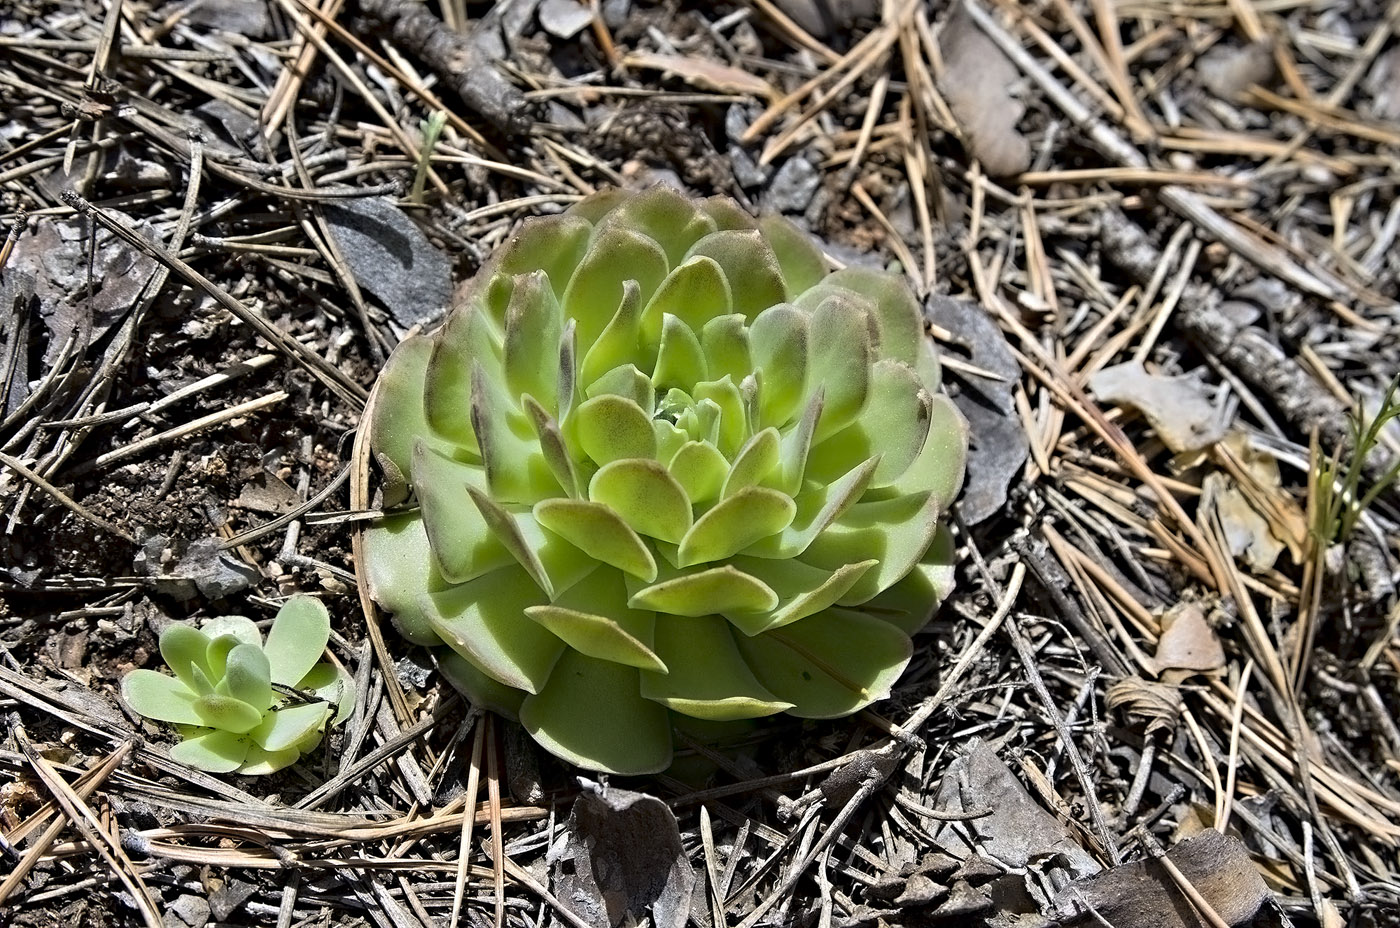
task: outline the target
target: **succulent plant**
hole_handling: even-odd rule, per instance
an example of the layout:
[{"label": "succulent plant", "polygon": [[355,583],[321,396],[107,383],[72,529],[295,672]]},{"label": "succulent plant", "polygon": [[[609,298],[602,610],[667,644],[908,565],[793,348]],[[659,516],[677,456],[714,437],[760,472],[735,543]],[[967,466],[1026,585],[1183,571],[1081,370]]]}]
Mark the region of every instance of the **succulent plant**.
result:
[{"label": "succulent plant", "polygon": [[160,634],[160,653],[175,676],[141,668],[125,675],[120,688],[126,704],[143,716],[174,724],[184,738],[170,752],[173,759],[213,773],[269,774],[290,765],[319,744],[327,727],[340,724],[354,707],[354,680],[331,663],[319,661],[329,638],[330,622],[326,607],[316,598],[301,595],[290,598],[279,610],[265,641],[254,621],[242,616],[225,616],[206,620],[200,628],[172,623]]},{"label": "succulent plant", "polygon": [[886,696],[911,657],[911,635],[925,624],[951,584],[953,546],[939,520],[961,485],[967,442],[965,423],[939,388],[940,367],[911,292],[896,275],[858,267],[831,272],[812,240],[783,218],[755,220],[730,199],[693,200],[657,187],[642,193],[602,192],[555,216],[528,220],[461,292],[441,329],[402,341],[379,377],[369,409],[367,440],[382,473],[382,516],[364,533],[360,567],[370,592],[411,642],[440,647],[440,669],[477,703],[519,719],[541,746],[589,770],[631,774],[660,771],[670,763],[673,714],[707,721],[755,718],[782,712],[813,719],[844,716]]}]

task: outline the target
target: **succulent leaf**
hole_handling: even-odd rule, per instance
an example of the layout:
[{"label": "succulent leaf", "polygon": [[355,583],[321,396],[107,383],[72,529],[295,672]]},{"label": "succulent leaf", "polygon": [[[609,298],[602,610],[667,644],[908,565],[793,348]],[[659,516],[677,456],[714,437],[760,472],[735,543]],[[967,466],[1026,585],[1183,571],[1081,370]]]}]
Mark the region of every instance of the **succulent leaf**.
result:
[{"label": "succulent leaf", "polygon": [[[226,687],[228,695],[253,707],[261,713],[270,706],[272,701],[271,668],[269,659],[262,646],[248,643],[239,643],[228,652],[221,686]],[[216,640],[236,640],[230,636]]]},{"label": "succulent leaf", "polygon": [[665,769],[671,762],[670,724],[665,706],[641,696],[638,668],[590,657],[571,649],[565,649],[546,687],[538,694],[525,696],[519,712],[521,723],[541,745],[566,761],[601,772],[624,774],[655,773]]},{"label": "succulent leaf", "polygon": [[136,712],[149,718],[174,724],[193,725],[204,725],[203,720],[195,708],[195,702],[198,697],[182,680],[147,669],[138,669],[127,674],[122,681],[121,691],[123,700]]},{"label": "succulent leaf", "polygon": [[669,658],[669,673],[643,672],[641,678],[641,695],[688,716],[712,720],[728,720],[761,717],[781,712],[792,707],[762,686],[738,650],[728,624],[718,616],[704,615],[692,618],[672,619],[657,626],[656,652]]},{"label": "succulent leaf", "polygon": [[250,732],[250,736],[255,745],[270,753],[283,751],[299,742],[308,734],[320,729],[333,709],[324,703],[317,702],[291,706],[268,712],[259,725]]},{"label": "succulent leaf", "polygon": [[[461,294],[442,328],[396,349],[373,395],[367,422],[371,456],[381,464],[385,504],[416,503],[417,509],[388,513],[365,532],[363,565],[370,592],[412,642],[436,645],[443,675],[479,705],[520,718],[537,742],[568,762],[615,773],[653,772],[669,764],[672,718],[718,722],[789,712],[810,718],[845,715],[887,695],[912,654],[910,637],[925,625],[951,586],[954,546],[939,521],[960,488],[968,439],[964,421],[939,389],[939,364],[912,293],[896,275],[861,267],[829,272],[819,246],[785,219],[754,219],[727,198],[692,201],[670,189],[607,191],[587,198],[560,216],[527,221]],[[193,687],[217,660],[203,650],[183,662]],[[281,756],[255,737],[247,758],[270,767]],[[338,677],[327,677],[314,688],[327,702]]]},{"label": "succulent leaf", "polygon": [[171,748],[170,755],[173,760],[212,773],[230,773],[240,769],[247,757],[251,743],[248,736],[221,730],[206,730],[201,734],[184,740]]},{"label": "succulent leaf", "polygon": [[288,686],[296,684],[315,666],[325,648],[330,636],[330,618],[328,610],[320,600],[309,596],[297,596],[289,599],[279,611],[268,634],[265,649],[269,663],[271,682]]},{"label": "succulent leaf", "polygon": [[415,513],[384,517],[365,530],[364,537],[365,558],[362,567],[372,596],[388,610],[399,633],[413,644],[429,646],[443,644],[418,607],[418,598],[424,590],[438,591],[448,584],[435,565],[438,555],[430,542],[422,515]]}]

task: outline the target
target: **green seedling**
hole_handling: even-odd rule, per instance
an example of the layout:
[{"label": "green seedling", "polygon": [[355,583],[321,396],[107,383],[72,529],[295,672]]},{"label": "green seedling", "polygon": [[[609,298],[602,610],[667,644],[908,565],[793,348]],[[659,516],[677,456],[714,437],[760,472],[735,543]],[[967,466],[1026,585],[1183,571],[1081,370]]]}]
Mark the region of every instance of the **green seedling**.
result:
[{"label": "green seedling", "polygon": [[134,711],[149,718],[174,724],[183,738],[170,752],[173,759],[212,773],[268,774],[288,766],[318,746],[327,728],[342,723],[354,707],[355,691],[352,679],[333,664],[319,661],[330,635],[330,619],[324,604],[310,596],[293,596],[279,611],[265,640],[254,622],[242,616],[224,616],[205,621],[200,628],[179,624],[168,626],[160,636],[161,655],[175,676],[144,669],[134,670],[122,679],[121,696]]},{"label": "green seedling", "polygon": [[1314,475],[1316,524],[1314,530],[1323,547],[1336,543],[1344,543],[1350,539],[1362,515],[1376,498],[1400,478],[1400,458],[1363,493],[1361,487],[1367,458],[1381,441],[1385,429],[1400,416],[1400,376],[1390,383],[1374,416],[1368,417],[1360,407],[1353,411],[1350,422],[1352,453],[1343,464],[1341,448],[1329,458],[1322,457]]}]

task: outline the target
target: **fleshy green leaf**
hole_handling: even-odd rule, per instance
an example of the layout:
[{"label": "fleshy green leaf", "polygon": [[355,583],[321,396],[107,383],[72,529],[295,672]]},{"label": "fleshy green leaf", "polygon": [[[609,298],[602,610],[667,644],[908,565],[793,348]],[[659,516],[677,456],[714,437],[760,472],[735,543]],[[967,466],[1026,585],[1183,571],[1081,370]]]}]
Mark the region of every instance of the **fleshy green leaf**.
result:
[{"label": "fleshy green leaf", "polygon": [[212,692],[212,675],[207,662],[207,654],[210,642],[209,637],[191,626],[180,624],[173,624],[166,627],[160,635],[159,645],[162,658],[180,680],[195,693],[202,695]]},{"label": "fleshy green leaf", "polygon": [[878,342],[880,356],[902,361],[912,366],[916,364],[921,342],[925,339],[922,315],[918,303],[903,277],[872,268],[851,266],[834,272],[823,281],[824,287],[844,287],[871,301],[874,307],[874,318],[879,334]]},{"label": "fleshy green leaf", "polygon": [[712,319],[704,325],[701,331],[701,342],[711,378],[717,380],[727,375],[735,382],[739,382],[753,370],[753,363],[750,356],[749,338],[744,316],[739,314],[726,314]]},{"label": "fleshy green leaf", "polygon": [[[479,451],[472,413],[473,367],[489,365],[494,378],[499,376],[503,333],[496,328],[483,302],[471,302],[450,314],[442,328],[433,337],[434,342],[425,373],[423,402],[427,421],[436,434],[473,453]],[[383,415],[392,416],[396,412],[386,404]]]},{"label": "fleshy green leaf", "polygon": [[564,649],[564,643],[544,628],[524,618],[524,610],[531,606],[547,604],[548,600],[521,567],[508,567],[439,593],[425,594],[424,610],[440,636],[456,651],[480,670],[500,683],[528,692],[539,692]]},{"label": "fleshy green leaf", "polygon": [[[228,654],[242,642],[233,635],[222,635],[214,636],[205,631],[211,640],[206,652],[205,666],[209,668],[210,678],[218,682],[215,687],[221,684],[226,671]],[[260,640],[256,646],[261,651]]]},{"label": "fleshy green leaf", "polygon": [[663,319],[658,356],[652,379],[657,388],[688,388],[695,383],[708,379],[708,366],[699,340],[693,330],[673,314],[665,313]]},{"label": "fleshy green leaf", "polygon": [[778,596],[765,583],[729,564],[685,574],[677,574],[667,571],[663,581],[637,590],[629,601],[632,606],[667,614],[692,617],[716,613],[767,613],[778,604]]},{"label": "fleshy green leaf", "polygon": [[726,558],[745,549],[758,540],[782,531],[792,522],[796,508],[791,498],[775,490],[759,487],[749,487],[723,500],[698,519],[680,542],[678,564],[683,567]]},{"label": "fleshy green leaf", "polygon": [[505,685],[487,675],[475,665],[450,648],[437,649],[438,669],[453,687],[466,695],[473,705],[489,711],[493,711],[512,719],[518,719],[520,705],[527,694],[524,690]]},{"label": "fleshy green leaf", "polygon": [[596,226],[634,194],[620,188],[610,187],[596,191],[570,206],[565,215],[579,217]]},{"label": "fleshy green leaf", "polygon": [[781,478],[778,487],[794,497],[799,493],[805,482],[805,470],[817,424],[821,416],[824,404],[824,393],[819,387],[807,400],[801,419],[783,436],[780,456]]},{"label": "fleshy green leaf", "polygon": [[304,595],[297,595],[288,599],[279,611],[268,634],[265,649],[269,661],[271,682],[287,686],[295,685],[319,660],[330,637],[330,616],[325,606],[319,599]]},{"label": "fleshy green leaf", "polygon": [[773,428],[767,428],[753,436],[739,452],[726,479],[721,492],[721,498],[728,497],[743,489],[766,482],[780,463],[780,439],[778,431]]},{"label": "fleshy green leaf", "polygon": [[160,721],[186,725],[204,725],[202,718],[195,709],[196,694],[179,679],[146,669],[137,669],[123,676],[121,687],[122,698],[132,710],[143,716]]},{"label": "fleshy green leaf", "polygon": [[603,562],[649,582],[656,577],[657,566],[651,552],[637,534],[617,512],[600,502],[581,500],[550,499],[536,504],[532,513],[540,525]]},{"label": "fleshy green leaf", "polygon": [[510,396],[517,399],[526,394],[534,396],[550,409],[556,405],[559,382],[558,354],[548,349],[558,343],[562,333],[561,309],[544,271],[518,277],[507,309],[504,346],[504,377]]},{"label": "fleshy green leaf", "polygon": [[807,374],[808,334],[808,315],[790,304],[779,304],[760,313],[749,327],[749,342],[754,368],[763,372],[759,406],[761,421],[764,426],[785,426],[795,418],[801,409]]},{"label": "fleshy green leaf", "polygon": [[562,424],[570,418],[578,398],[579,391],[576,322],[571,318],[565,321],[559,344],[558,405],[556,419]]},{"label": "fleshy green leaf", "polygon": [[245,616],[237,615],[210,617],[201,623],[200,630],[212,640],[231,635],[237,642],[262,646],[263,642],[262,635],[255,622]]},{"label": "fleshy green leaf", "polygon": [[745,634],[752,635],[787,625],[825,610],[838,602],[863,575],[878,563],[873,559],[845,565],[831,571],[810,566],[796,559],[775,559],[740,557],[735,559],[735,565],[766,584],[775,592],[780,604],[764,614],[730,615],[726,610],[720,610]]},{"label": "fleshy green leaf", "polygon": [[914,462],[893,485],[895,492],[905,494],[923,491],[931,492],[940,502],[939,509],[945,511],[956,497],[964,478],[968,441],[968,426],[961,414],[945,394],[933,396],[930,412],[930,425],[924,445]]},{"label": "fleshy green leaf", "polygon": [[665,672],[666,667],[651,649],[655,622],[655,613],[630,608],[627,602],[626,586],[617,571],[599,569],[579,583],[552,605],[528,607],[524,614],[554,633],[573,649],[588,656],[643,669]]},{"label": "fleshy green leaf", "polygon": [[248,755],[251,742],[247,736],[226,731],[210,731],[193,738],[186,739],[171,748],[170,755],[173,760],[191,767],[215,774],[228,773],[238,770]]},{"label": "fleshy green leaf", "polygon": [[700,238],[716,230],[715,221],[696,207],[691,199],[666,185],[656,185],[642,192],[627,197],[604,220],[605,225],[620,225],[642,233],[655,241],[662,249],[672,267],[678,265],[691,246]]},{"label": "fleshy green leaf", "polygon": [[521,722],[538,743],[565,761],[590,770],[619,774],[637,775],[662,771],[671,763],[670,727],[666,708],[640,696],[639,670],[632,667],[601,661],[573,651],[566,651],[540,694],[527,696],[520,709]]},{"label": "fleshy green leaf", "polygon": [[713,233],[699,240],[690,250],[689,257],[702,256],[711,258],[720,266],[731,288],[734,310],[751,319],[763,310],[788,299],[788,294],[777,259],[772,249],[757,230],[727,230]]},{"label": "fleshy green leaf", "polygon": [[324,662],[317,665],[296,685],[296,689],[328,703],[334,710],[334,715],[330,721],[330,726],[337,726],[348,718],[354,707],[356,692],[353,678],[329,662]]},{"label": "fleshy green leaf", "polygon": [[[803,554],[815,540],[828,531],[828,527],[860,499],[878,462],[871,458],[835,482],[826,485],[812,484],[795,499],[795,514],[789,525],[779,534],[763,539],[745,553],[765,558],[792,558]],[[862,555],[844,559],[839,563],[853,563],[866,558]],[[869,555],[878,557],[880,552],[872,551]],[[840,564],[832,564],[832,570]]]},{"label": "fleshy green leaf", "polygon": [[686,715],[703,719],[724,720],[763,717],[790,708],[790,704],[779,699],[760,684],[740,654],[727,623],[718,617],[709,615],[692,618],[670,618],[657,622],[656,649],[671,670],[667,673],[642,672],[640,695]]},{"label": "fleshy green leaf", "polygon": [[700,209],[710,216],[720,231],[741,230],[755,229],[756,223],[753,217],[742,209],[734,199],[724,196],[716,195],[703,199],[699,204]]},{"label": "fleshy green leaf", "polygon": [[790,292],[798,294],[814,286],[826,276],[826,262],[821,251],[810,236],[784,217],[769,214],[758,221],[760,230],[772,248]]},{"label": "fleshy green leaf", "polygon": [[414,457],[414,470],[421,477],[417,492],[421,506],[422,521],[438,568],[448,582],[464,582],[510,562],[510,554],[474,507],[469,505],[468,486],[483,491],[487,488],[485,470],[479,465],[458,463],[420,443]]},{"label": "fleshy green leaf", "polygon": [[873,325],[865,308],[855,300],[836,295],[824,300],[816,309],[811,320],[809,366],[812,375],[807,388],[812,391],[819,383],[824,395],[822,413],[817,425],[814,440],[818,442],[848,426],[857,416],[865,403],[872,355],[871,337]]},{"label": "fleshy green leaf", "polygon": [[402,502],[407,497],[414,446],[419,441],[440,442],[429,426],[425,406],[425,382],[429,360],[435,341],[425,336],[411,336],[396,347],[380,373],[367,407],[369,415],[368,427],[373,451],[378,456],[391,462],[398,478],[385,488],[385,504],[391,506]]},{"label": "fleshy green leaf", "polygon": [[876,488],[892,484],[908,469],[924,446],[930,425],[932,401],[914,370],[902,362],[886,359],[875,364],[871,371],[867,403],[858,420],[843,430],[830,436],[811,450],[808,463],[808,475],[819,483],[833,480],[865,460],[874,457],[880,459],[869,485]]},{"label": "fleshy green leaf", "polygon": [[241,643],[229,651],[222,685],[226,690],[226,694],[248,704],[261,711],[272,705],[271,666],[269,658],[260,645]]},{"label": "fleshy green leaf", "polygon": [[583,452],[600,466],[619,459],[655,457],[656,441],[650,418],[636,402],[614,395],[596,396],[580,405],[576,412],[576,428]]},{"label": "fleshy green leaf", "polygon": [[635,280],[639,287],[639,296],[643,302],[649,301],[667,274],[668,264],[665,255],[655,241],[629,229],[612,226],[599,229],[573,275],[564,294],[563,303],[567,315],[577,321],[577,342],[585,355],[611,320],[623,301],[623,281]]},{"label": "fleshy green leaf", "polygon": [[685,430],[692,440],[699,441],[718,446],[720,431],[721,407],[710,398],[698,401],[694,401],[690,407],[682,412],[676,423],[680,427]]},{"label": "fleshy green leaf", "polygon": [[499,250],[494,258],[496,271],[507,276],[524,274],[537,270],[544,271],[550,282],[556,297],[561,297],[575,269],[583,257],[593,231],[591,223],[579,215],[564,215],[536,218],[522,224],[518,232]]},{"label": "fleshy green leaf", "polygon": [[569,497],[578,497],[580,493],[577,474],[558,423],[533,396],[527,394],[522,397],[522,403],[535,431],[545,463],[555,481]]},{"label": "fleshy green leaf", "polygon": [[392,620],[401,635],[413,644],[430,646],[442,643],[422,614],[417,601],[423,591],[436,591],[446,585],[434,564],[436,555],[429,543],[423,520],[418,513],[396,516],[386,516],[370,524],[364,532],[363,563],[359,565],[375,601],[392,614]]},{"label": "fleshy green leaf", "polygon": [[609,394],[628,399],[636,403],[649,417],[654,409],[655,389],[651,378],[639,369],[636,365],[629,362],[611,369],[587,386],[584,392],[587,398],[601,397]]},{"label": "fleshy green leaf", "polygon": [[244,760],[238,771],[244,775],[256,776],[269,775],[290,766],[298,761],[304,750],[311,750],[319,741],[319,737],[315,731],[310,733],[313,739],[311,743],[305,742],[297,744],[276,752],[267,751],[255,744],[250,744]]},{"label": "fleshy green leaf", "polygon": [[469,495],[496,536],[550,600],[595,568],[597,562],[561,537],[545,531],[535,520],[531,512],[511,513],[479,491],[469,488]]},{"label": "fleshy green leaf", "polygon": [[643,310],[641,331],[643,340],[652,345],[660,338],[664,315],[671,314],[694,331],[699,332],[710,319],[732,312],[732,295],[730,286],[720,266],[708,257],[696,257],[686,261],[671,271]]},{"label": "fleshy green leaf", "polygon": [[956,562],[956,545],[947,526],[940,524],[933,541],[919,562],[906,576],[861,605],[861,611],[894,625],[906,634],[912,635],[928,624],[938,606],[953,588]]},{"label": "fleshy green leaf", "polygon": [[633,280],[624,280],[621,301],[608,324],[585,354],[581,370],[582,382],[587,385],[609,370],[634,360],[637,354],[641,307],[638,283]]},{"label": "fleshy green leaf", "polygon": [[320,702],[295,705],[270,711],[259,725],[249,733],[254,744],[266,751],[274,754],[292,747],[308,734],[321,728],[332,711],[332,706]]},{"label": "fleshy green leaf", "polygon": [[917,494],[855,504],[815,539],[802,556],[805,562],[830,569],[868,558],[877,558],[878,565],[865,573],[840,601],[841,605],[851,606],[863,603],[907,574],[919,561],[932,541],[941,502],[931,494]]},{"label": "fleshy green leaf", "polygon": [[211,694],[197,698],[193,707],[205,726],[236,734],[244,734],[261,723],[263,712],[256,707],[231,696]]},{"label": "fleshy green leaf", "polygon": [[495,499],[511,503],[532,503],[542,496],[555,494],[560,491],[536,446],[528,420],[516,407],[482,365],[473,365],[471,415],[488,484]]},{"label": "fleshy green leaf", "polygon": [[657,460],[668,462],[672,460],[680,449],[684,445],[690,440],[687,433],[664,418],[654,418],[652,422],[653,428],[657,441]]},{"label": "fleshy green leaf", "polygon": [[832,718],[848,715],[887,695],[912,655],[911,639],[891,625],[858,612],[833,608],[782,628],[752,637],[736,636],[736,644],[761,684],[781,699],[794,704],[789,713],[804,718]]},{"label": "fleshy green leaf", "polygon": [[718,497],[729,470],[729,463],[719,450],[707,442],[689,441],[682,445],[671,459],[668,469],[685,491],[692,503],[704,503]]},{"label": "fleshy green leaf", "polygon": [[740,391],[729,376],[725,376],[719,380],[700,383],[695,386],[694,396],[698,403],[709,401],[719,408],[719,428],[717,444],[720,451],[730,456],[735,455],[750,435],[744,402]]},{"label": "fleshy green leaf", "polygon": [[615,511],[638,533],[672,543],[679,543],[693,523],[691,506],[683,486],[657,461],[647,458],[631,458],[609,462],[595,474],[589,485],[589,499],[605,504]]}]

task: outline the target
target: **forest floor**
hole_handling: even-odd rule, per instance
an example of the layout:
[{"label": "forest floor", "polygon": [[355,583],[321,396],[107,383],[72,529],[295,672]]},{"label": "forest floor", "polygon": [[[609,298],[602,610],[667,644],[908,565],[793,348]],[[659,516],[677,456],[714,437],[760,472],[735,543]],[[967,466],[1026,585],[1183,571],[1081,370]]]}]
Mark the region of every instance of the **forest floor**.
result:
[{"label": "forest floor", "polygon": [[[1400,369],[1400,5],[1372,0],[1046,0],[1042,2],[571,0],[8,0],[0,16],[0,350],[0,922],[19,928],[140,925],[733,925],[1400,925],[1400,514],[1396,377]],[[599,188],[657,183],[785,215],[822,239],[834,261],[901,267],[924,304],[951,394],[973,427],[968,482],[956,509],[959,579],[891,698],[850,719],[806,723],[778,716],[701,786],[660,775],[590,787],[503,721],[472,711],[436,673],[429,655],[366,623],[351,556],[351,443],[376,372],[404,333],[436,321],[450,294],[525,217],[557,212]],[[123,707],[116,685],[132,668],[160,666],[156,637],[171,622],[235,613],[264,621],[293,593],[316,594],[336,617],[330,652],[359,682],[360,706],[327,748],[273,777],[213,777],[170,760],[171,733]],[[578,808],[601,801],[616,830],[592,834]]]}]

